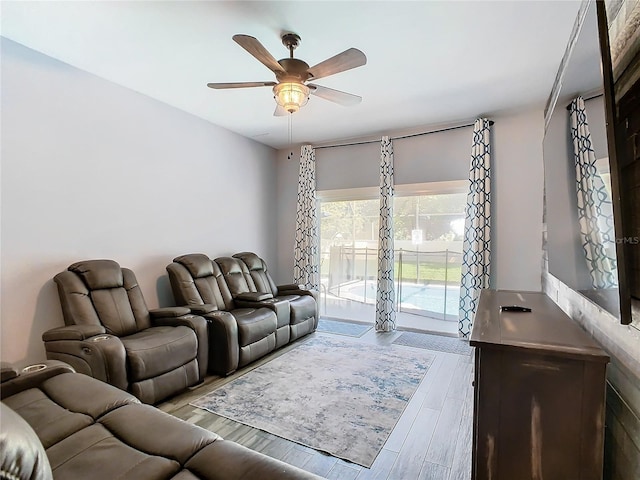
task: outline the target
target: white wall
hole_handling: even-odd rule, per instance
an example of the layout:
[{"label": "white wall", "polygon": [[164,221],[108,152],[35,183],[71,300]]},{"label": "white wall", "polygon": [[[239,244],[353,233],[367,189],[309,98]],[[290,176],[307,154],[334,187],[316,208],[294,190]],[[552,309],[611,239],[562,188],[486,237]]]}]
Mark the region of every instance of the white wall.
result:
[{"label": "white wall", "polygon": [[[496,288],[541,291],[541,281],[543,176],[542,159],[543,113],[542,108],[523,112],[490,116],[496,122],[492,128],[493,210],[492,286]],[[472,128],[461,129],[394,141],[394,155],[396,184],[467,179],[472,139]],[[378,184],[379,145],[367,145],[316,150],[317,189],[327,189],[364,187]],[[278,264],[276,279],[280,282],[292,281],[293,272],[293,256],[297,187],[298,160],[287,160],[289,149],[278,151]],[[299,159],[299,147],[293,149]]]},{"label": "white wall", "polygon": [[541,291],[543,184],[542,142],[543,138],[543,109],[519,113],[491,116],[496,124],[492,127],[493,137],[493,156],[492,237],[492,287],[502,289]]},{"label": "white wall", "polygon": [[269,262],[276,262],[275,151],[164,104],[74,68],[2,38],[2,151],[1,359],[24,364],[45,358],[41,335],[45,330],[64,324],[52,277],[75,261],[94,258],[110,258],[135,271],[149,308],[173,304],[165,268],[177,254],[203,252],[213,257],[250,249],[262,255]]}]

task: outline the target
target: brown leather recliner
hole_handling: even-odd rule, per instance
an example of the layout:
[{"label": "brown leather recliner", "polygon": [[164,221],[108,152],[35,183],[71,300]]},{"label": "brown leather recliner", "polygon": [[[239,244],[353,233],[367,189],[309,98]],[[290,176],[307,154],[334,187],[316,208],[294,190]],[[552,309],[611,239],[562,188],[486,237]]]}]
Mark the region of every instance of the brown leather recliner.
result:
[{"label": "brown leather recliner", "polygon": [[[176,303],[188,306],[192,312],[202,316],[207,320],[209,333],[209,372],[222,375],[227,375],[274,350],[277,344],[277,318],[275,313],[269,309],[254,305],[249,308],[240,308],[233,297],[218,265],[204,254],[191,254],[176,257],[171,265],[166,266]],[[253,294],[254,299],[267,296]]]},{"label": "brown leather recliner", "polygon": [[291,341],[316,330],[319,316],[317,293],[303,288],[299,285],[295,284],[276,285],[268,271],[266,262],[253,252],[241,252],[232,256],[242,261],[247,268],[248,276],[245,272],[246,282],[250,292],[271,293],[275,301],[288,301],[290,308],[290,337]]},{"label": "brown leather recliner", "polygon": [[[230,257],[221,257],[214,260],[203,254],[190,254],[177,257],[167,268],[175,299],[178,304],[189,306],[192,312],[205,317],[208,321],[210,353],[210,372],[225,375],[300,337],[316,330],[318,319],[317,303],[312,292],[295,285],[276,287],[267,271],[265,263],[254,254],[241,253],[254,268],[251,272],[242,258]],[[272,286],[266,287],[264,282],[271,282]]]},{"label": "brown leather recliner", "polygon": [[202,381],[207,370],[208,358],[208,345],[206,321],[201,317],[192,314],[188,308],[173,307],[148,310],[133,272],[112,260],[91,260],[75,263],[54,277],[58,290],[66,326],[47,331],[42,335],[48,359],[65,361],[76,370],[132,393],[143,402],[153,404]]},{"label": "brown leather recliner", "polygon": [[280,298],[274,298],[272,293],[268,292],[257,292],[245,264],[239,259],[231,257],[218,257],[214,261],[221,271],[224,280],[237,307],[252,308],[267,308],[273,311],[276,315],[277,319],[276,342],[277,349],[291,341],[291,308],[288,300]]}]

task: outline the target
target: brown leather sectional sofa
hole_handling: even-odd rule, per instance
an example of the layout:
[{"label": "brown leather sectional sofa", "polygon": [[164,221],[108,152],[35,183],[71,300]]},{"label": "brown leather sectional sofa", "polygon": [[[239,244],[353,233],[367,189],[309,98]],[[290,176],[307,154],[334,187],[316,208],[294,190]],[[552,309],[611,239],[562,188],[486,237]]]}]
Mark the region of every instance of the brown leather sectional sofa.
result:
[{"label": "brown leather sectional sofa", "polygon": [[243,252],[230,257],[220,257],[212,260],[205,254],[189,254],[176,257],[167,269],[176,303],[189,307],[192,313],[203,317],[207,320],[209,335],[209,372],[221,375],[227,375],[274,350],[316,330],[318,322],[318,305],[315,292],[291,284],[276,286],[267,269],[265,262],[253,252]]},{"label": "brown leather sectional sofa", "polygon": [[167,479],[186,480],[204,479],[211,480],[300,480],[321,478],[297,468],[223,439],[218,435],[165,413],[151,406],[142,404],[132,395],[91,377],[74,372],[70,366],[62,362],[48,360],[41,371],[21,373],[6,364],[2,365],[0,456],[0,478],[50,480],[104,479],[143,480]]}]

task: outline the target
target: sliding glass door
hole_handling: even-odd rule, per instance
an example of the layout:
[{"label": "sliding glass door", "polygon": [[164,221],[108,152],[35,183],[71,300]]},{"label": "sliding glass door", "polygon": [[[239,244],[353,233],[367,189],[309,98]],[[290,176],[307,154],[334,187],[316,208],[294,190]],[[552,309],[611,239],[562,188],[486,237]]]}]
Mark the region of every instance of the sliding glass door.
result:
[{"label": "sliding glass door", "polygon": [[396,263],[398,311],[421,315],[444,320],[457,321],[458,315],[461,272],[462,241],[464,230],[464,212],[466,195],[462,193],[447,193],[396,197],[394,207],[395,251]]},{"label": "sliding glass door", "polygon": [[375,199],[364,200],[324,201],[320,205],[321,295],[321,311],[325,316],[358,320],[371,321],[376,299],[375,295],[377,267],[377,244],[379,213],[379,201]]},{"label": "sliding glass door", "polygon": [[[396,295],[398,312],[456,322],[458,315],[461,253],[466,195],[462,193],[429,193],[397,195],[394,205]],[[350,200],[322,199],[320,203],[321,263],[321,312],[323,316],[373,322],[376,297],[377,247],[379,212],[379,200],[374,198]]]}]

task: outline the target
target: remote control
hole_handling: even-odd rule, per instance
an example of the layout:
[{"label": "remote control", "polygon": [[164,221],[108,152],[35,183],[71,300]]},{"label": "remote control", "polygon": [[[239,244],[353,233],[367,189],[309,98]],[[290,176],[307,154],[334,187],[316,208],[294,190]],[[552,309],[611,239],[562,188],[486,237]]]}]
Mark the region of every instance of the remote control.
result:
[{"label": "remote control", "polygon": [[507,305],[503,306],[500,306],[500,311],[517,312],[532,312],[531,308],[522,306],[514,305]]}]

